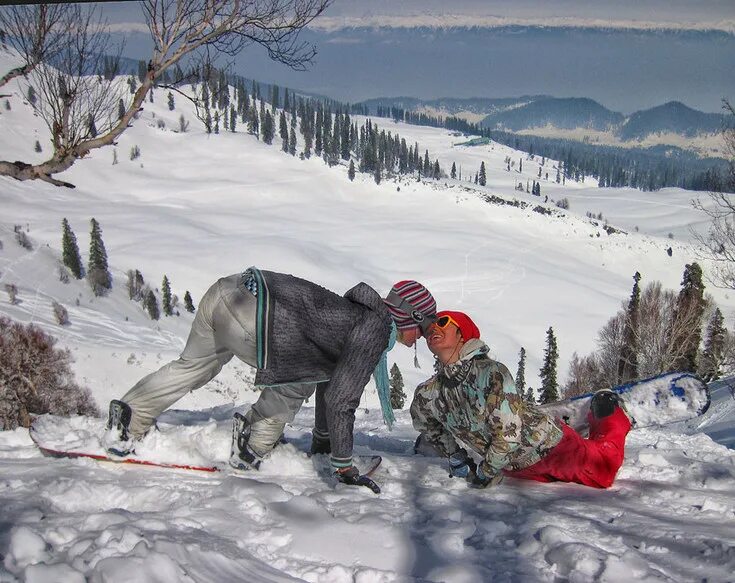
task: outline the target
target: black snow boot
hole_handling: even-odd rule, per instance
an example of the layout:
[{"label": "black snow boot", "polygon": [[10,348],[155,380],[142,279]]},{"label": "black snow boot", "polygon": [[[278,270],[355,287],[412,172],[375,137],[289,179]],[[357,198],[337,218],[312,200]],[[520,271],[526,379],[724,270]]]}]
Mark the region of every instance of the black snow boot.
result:
[{"label": "black snow boot", "polygon": [[251,427],[247,418],[243,415],[235,412],[233,422],[231,453],[229,462],[232,467],[236,469],[245,470],[253,469],[258,470],[263,459],[253,452],[249,446],[250,433]]},{"label": "black snow boot", "polygon": [[129,432],[129,427],[132,415],[132,410],[128,404],[119,400],[111,400],[109,408],[109,414],[106,428],[109,430],[117,430],[119,433],[119,441],[127,441],[130,439]]}]

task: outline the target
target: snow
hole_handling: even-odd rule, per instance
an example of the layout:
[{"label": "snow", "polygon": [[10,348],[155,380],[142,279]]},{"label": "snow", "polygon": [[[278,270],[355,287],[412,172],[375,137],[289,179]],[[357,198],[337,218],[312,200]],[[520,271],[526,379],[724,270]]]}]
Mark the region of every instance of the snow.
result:
[{"label": "snow", "polygon": [[[495,356],[515,371],[521,345],[527,349],[527,382],[537,387],[546,328],[553,326],[559,342],[561,381],[574,351],[584,355],[593,349],[597,332],[630,294],[633,272],[677,290],[685,264],[700,259],[690,229],[705,227],[707,220],[688,203],[697,194],[673,188],[653,193],[542,180],[542,199],[513,190],[538,176],[538,162],[499,144],[464,148],[450,132],[377,119],[378,125],[429,151],[447,171],[455,161],[465,180],[381,182],[361,174],[350,184],[345,166],[329,168],[319,159],[298,160],[241,132],[207,136],[195,122],[190,105],[177,95],[175,111],[169,112],[161,90],[117,145],[119,163],[112,166],[112,148],[94,151],[61,177],[77,185],[73,190],[0,178],[0,284],[17,284],[19,304],[0,298],[0,315],[40,325],[72,351],[77,381],[89,387],[102,410],[141,377],[179,355],[193,317],[186,313],[154,322],[125,294],[125,271],[138,268],[155,288],[166,274],[179,298],[189,289],[196,303],[213,280],[254,265],[306,277],[341,293],[363,280],[383,293],[398,279],[415,278],[429,286],[441,307],[470,312]],[[476,491],[449,477],[443,460],[411,455],[415,434],[407,410],[398,411],[394,431],[386,431],[371,383],[358,410],[355,431],[356,454],[384,456],[375,477],[383,493],[333,484],[306,455],[314,411],[310,401],[285,432],[290,444],[278,447],[260,471],[244,475],[183,471],[43,457],[24,429],[0,432],[0,581],[122,582],[285,581],[384,583],[399,581],[732,581],[735,566],[735,457],[732,450],[735,400],[726,384],[715,390],[709,412],[691,423],[633,430],[627,442],[626,460],[613,487],[603,491],[570,484],[539,484],[509,479],[492,490]],[[186,396],[160,418],[161,431],[146,442],[150,455],[226,459],[231,415],[256,399],[251,368],[233,360],[210,385]],[[90,218],[100,222],[114,280],[113,292],[95,299],[85,282],[59,282],[61,219],[67,217],[86,259]],[[38,161],[50,150],[43,124],[22,101],[23,84],[12,85],[9,111],[0,106],[0,159]],[[423,342],[417,350],[421,369],[412,368],[413,352],[399,347],[389,355],[402,369],[410,402],[413,387],[428,376],[433,362]],[[103,421],[71,418],[66,438],[73,441]],[[707,287],[731,323],[735,300],[729,292]],[[584,215],[598,212],[627,234],[609,235]],[[478,193],[529,202],[527,209],[489,204]],[[69,309],[70,325],[57,326],[50,307],[53,298]],[[28,252],[14,243],[13,225],[22,225],[35,248]],[[489,183],[484,189],[466,181],[485,160]],[[182,111],[193,127],[185,134],[173,132]],[[523,172],[506,172],[505,157],[523,161]],[[557,210],[552,200],[569,199],[570,211]],[[531,210],[539,204],[557,213],[547,217]],[[141,159],[128,160],[131,146],[140,146]],[[45,153],[32,151],[38,137]],[[10,57],[0,53],[0,71]],[[551,178],[555,162],[545,161]]]}]

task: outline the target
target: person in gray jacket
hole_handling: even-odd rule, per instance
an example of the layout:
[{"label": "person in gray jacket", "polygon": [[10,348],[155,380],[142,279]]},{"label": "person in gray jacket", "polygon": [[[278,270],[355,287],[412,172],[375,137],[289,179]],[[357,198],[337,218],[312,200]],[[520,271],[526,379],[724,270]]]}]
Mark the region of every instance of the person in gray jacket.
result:
[{"label": "person in gray jacket", "polygon": [[426,332],[436,313],[436,303],[430,291],[414,280],[399,281],[384,299],[366,283],[360,283],[340,296],[312,282],[290,275],[252,268],[244,272],[219,279],[202,297],[185,347],[179,358],[143,378],[120,399],[110,402],[107,443],[111,454],[126,455],[132,451],[134,440],[142,437],[153,425],[157,416],[186,394],[210,382],[233,356],[256,368],[255,385],[263,388],[259,398],[245,415],[235,413],[230,464],[238,469],[258,469],[264,457],[279,440],[286,424],[292,421],[304,401],[316,391],[315,416],[311,453],[329,453],[338,479],[346,483],[371,486],[352,464],[354,414],[366,384],[374,370],[385,417],[389,404],[385,355],[396,341],[410,347]]}]

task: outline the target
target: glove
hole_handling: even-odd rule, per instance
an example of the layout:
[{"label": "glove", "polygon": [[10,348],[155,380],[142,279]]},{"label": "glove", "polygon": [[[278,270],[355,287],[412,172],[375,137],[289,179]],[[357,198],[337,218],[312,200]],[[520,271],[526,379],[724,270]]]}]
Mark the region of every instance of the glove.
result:
[{"label": "glove", "polygon": [[363,486],[367,487],[376,494],[380,493],[380,487],[369,477],[364,475],[360,475],[358,468],[354,466],[351,466],[334,471],[334,474],[337,480],[348,485]]},{"label": "glove", "polygon": [[469,487],[477,489],[481,489],[500,484],[504,477],[502,473],[498,473],[493,477],[487,477],[483,472],[481,466],[477,466],[475,475],[467,479]]},{"label": "glove", "polygon": [[452,477],[462,478],[469,480],[475,473],[477,466],[475,462],[467,454],[464,450],[460,450],[449,456],[449,476]]},{"label": "glove", "polygon": [[330,441],[328,437],[326,439],[313,435],[312,438],[311,448],[310,450],[312,455],[317,454],[331,454],[331,445]]}]

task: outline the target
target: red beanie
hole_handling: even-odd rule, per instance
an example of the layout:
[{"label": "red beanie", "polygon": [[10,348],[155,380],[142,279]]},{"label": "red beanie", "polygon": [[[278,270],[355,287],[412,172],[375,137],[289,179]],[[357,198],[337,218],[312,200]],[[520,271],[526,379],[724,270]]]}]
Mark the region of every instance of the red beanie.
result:
[{"label": "red beanie", "polygon": [[480,339],[480,330],[468,315],[462,312],[456,311],[441,311],[436,314],[437,318],[444,316],[449,316],[459,325],[459,329],[463,339],[466,341],[476,338]]}]

